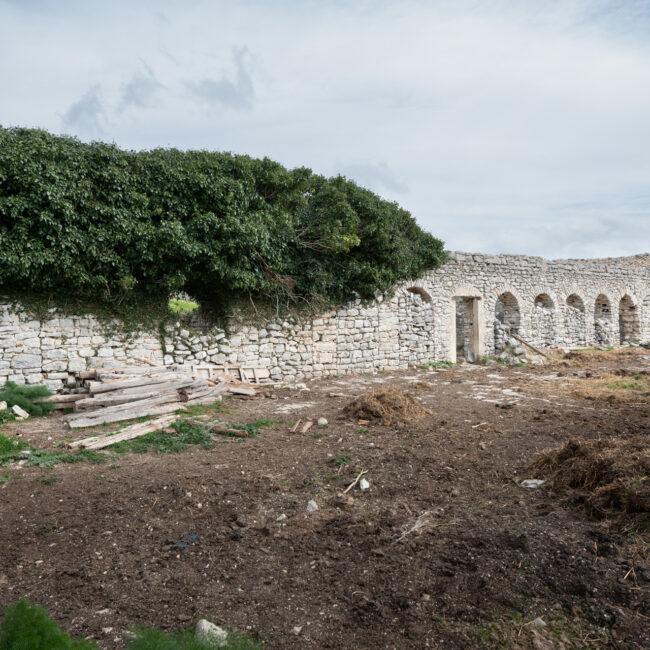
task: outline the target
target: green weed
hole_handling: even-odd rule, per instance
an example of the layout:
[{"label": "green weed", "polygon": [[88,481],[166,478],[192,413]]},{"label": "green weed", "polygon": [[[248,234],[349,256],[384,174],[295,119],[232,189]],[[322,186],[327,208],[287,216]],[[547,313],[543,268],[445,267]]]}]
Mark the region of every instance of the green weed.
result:
[{"label": "green weed", "polygon": [[19,386],[13,382],[8,380],[0,390],[0,402],[6,401],[9,411],[12,406],[16,405],[23,409],[33,416],[40,416],[48,414],[53,408],[53,404],[46,402],[40,403],[33,401],[39,398],[51,395],[51,392],[44,386],[31,386],[23,385]]},{"label": "green weed", "polygon": [[348,463],[351,459],[351,457],[345,456],[339,456],[329,460],[330,463],[340,467],[343,467],[348,464]]},{"label": "green weed", "polygon": [[57,626],[48,616],[44,608],[36,605],[32,605],[28,600],[23,599],[5,608],[2,622],[0,626],[0,648],[7,650],[93,650],[99,648],[96,644],[83,640],[74,640]]},{"label": "green weed", "polygon": [[199,308],[199,304],[195,302],[176,299],[170,299],[168,304],[169,310],[172,314],[178,314],[189,313]]}]

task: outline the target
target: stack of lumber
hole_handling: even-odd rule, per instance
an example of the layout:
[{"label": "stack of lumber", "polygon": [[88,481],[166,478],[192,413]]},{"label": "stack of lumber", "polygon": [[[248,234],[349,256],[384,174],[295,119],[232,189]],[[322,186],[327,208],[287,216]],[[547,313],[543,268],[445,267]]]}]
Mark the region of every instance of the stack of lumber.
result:
[{"label": "stack of lumber", "polygon": [[233,380],[229,382],[218,379],[210,379],[196,376],[191,367],[152,367],[124,366],[124,367],[104,369],[100,368],[81,373],[87,393],[51,397],[55,404],[63,404],[67,407],[73,406],[74,413],[65,416],[69,427],[80,428],[135,419],[139,417],[170,414],[186,406],[216,402],[224,393],[255,395],[255,388]]}]

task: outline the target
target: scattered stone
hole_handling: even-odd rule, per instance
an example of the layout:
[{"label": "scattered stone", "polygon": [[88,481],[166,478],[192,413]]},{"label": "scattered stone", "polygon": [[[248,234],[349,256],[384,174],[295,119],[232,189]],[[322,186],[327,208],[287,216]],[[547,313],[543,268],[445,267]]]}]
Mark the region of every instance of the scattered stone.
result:
[{"label": "scattered stone", "polygon": [[328,424],[327,418],[321,417],[317,420],[317,424],[319,428],[322,428],[327,426]]},{"label": "scattered stone", "polygon": [[543,620],[541,617],[537,618],[531,622],[531,628],[543,628],[547,626],[547,625]]},{"label": "scattered stone", "polygon": [[521,481],[519,485],[522,487],[532,489],[540,487],[545,484],[546,481],[542,479],[527,479]]},{"label": "scattered stone", "polygon": [[291,634],[298,635],[301,633],[302,627],[303,626],[294,626],[291,630]]},{"label": "scattered stone", "polygon": [[359,483],[359,486],[362,491],[364,491],[370,488],[370,483],[364,478],[362,478]]},{"label": "scattered stone", "polygon": [[486,443],[482,441],[480,442],[479,442],[478,446],[481,450],[485,450],[487,447]]},{"label": "scattered stone", "polygon": [[6,401],[2,401],[1,403],[0,401],[0,411],[6,410],[7,408],[7,403]]},{"label": "scattered stone", "polygon": [[287,519],[287,515],[283,513],[276,518],[276,522],[280,522],[285,520]]},{"label": "scattered stone", "polygon": [[513,354],[516,356],[522,356],[526,354],[526,352],[524,348],[520,346],[518,346],[513,349]]},{"label": "scattered stone", "polygon": [[307,504],[307,511],[311,513],[315,512],[319,510],[318,504],[313,500],[310,500]]},{"label": "scattered stone", "polygon": [[209,647],[216,648],[226,647],[228,634],[224,629],[204,619],[200,619],[197,623],[195,630],[195,640]]},{"label": "scattered stone", "polygon": [[103,627],[102,629],[102,633],[105,635],[111,634],[113,632],[114,628],[112,627]]},{"label": "scattered stone", "polygon": [[11,407],[14,414],[16,415],[19,420],[23,420],[29,418],[29,413],[28,413],[18,405],[15,405]]}]

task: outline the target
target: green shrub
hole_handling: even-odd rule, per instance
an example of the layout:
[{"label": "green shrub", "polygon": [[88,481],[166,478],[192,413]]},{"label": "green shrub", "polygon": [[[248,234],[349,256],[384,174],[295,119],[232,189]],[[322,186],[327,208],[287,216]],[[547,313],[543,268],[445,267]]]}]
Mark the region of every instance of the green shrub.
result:
[{"label": "green shrub", "polygon": [[23,599],[5,608],[0,626],[0,649],[5,650],[87,650],[99,648],[96,644],[83,640],[74,640],[57,626],[47,615],[45,609],[40,606],[32,605],[27,599]]},{"label": "green shrub", "polygon": [[197,299],[206,308],[223,312],[241,297],[274,303],[341,303],[358,296],[371,299],[377,291],[388,293],[396,282],[420,276],[425,269],[438,266],[445,258],[441,242],[419,228],[409,212],[340,176],[326,179],[305,168],[287,170],[276,162],[218,152],[166,150],[131,152],[100,142],[87,144],[70,137],[57,137],[39,129],[0,129],[0,289],[9,292],[19,287],[22,295],[65,297],[71,295],[112,306],[154,303],[168,308],[168,299],[181,291]]},{"label": "green shrub", "polygon": [[38,403],[33,400],[51,395],[51,392],[44,386],[31,386],[23,385],[19,386],[8,380],[0,390],[0,402],[6,401],[8,406],[8,411],[12,406],[17,405],[33,416],[38,416],[45,415],[53,409],[53,404],[46,402]]}]

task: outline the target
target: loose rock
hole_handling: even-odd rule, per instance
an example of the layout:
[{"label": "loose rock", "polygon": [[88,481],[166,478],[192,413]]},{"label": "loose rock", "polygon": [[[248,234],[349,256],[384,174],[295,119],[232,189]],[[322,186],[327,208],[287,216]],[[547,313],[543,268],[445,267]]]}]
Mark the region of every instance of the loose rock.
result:
[{"label": "loose rock", "polygon": [[198,621],[195,630],[195,639],[208,647],[217,648],[226,647],[228,634],[224,629],[204,619]]},{"label": "loose rock", "polygon": [[307,511],[311,513],[319,510],[318,504],[313,500],[310,500],[307,504]]}]

